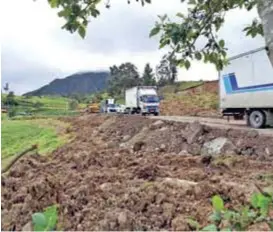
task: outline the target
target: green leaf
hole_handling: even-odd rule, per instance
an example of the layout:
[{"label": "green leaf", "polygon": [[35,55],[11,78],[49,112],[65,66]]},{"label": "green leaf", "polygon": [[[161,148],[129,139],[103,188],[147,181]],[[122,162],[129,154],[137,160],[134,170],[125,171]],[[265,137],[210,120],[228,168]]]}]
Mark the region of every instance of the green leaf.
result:
[{"label": "green leaf", "polygon": [[54,206],[47,207],[44,212],[44,215],[46,219],[47,223],[47,227],[46,229],[47,231],[54,230],[56,226],[58,217],[57,207],[56,205],[52,205]]},{"label": "green leaf", "polygon": [[259,200],[258,196],[255,192],[254,194],[252,194],[251,198],[250,202],[251,200],[251,204],[254,208],[258,208]]},{"label": "green leaf", "polygon": [[195,54],[195,58],[198,60],[201,60],[202,58],[202,56],[200,52],[196,52]]},{"label": "green leaf", "polygon": [[86,34],[86,30],[84,26],[82,25],[80,25],[78,29],[78,32],[81,37],[84,38]]},{"label": "green leaf", "polygon": [[44,231],[46,229],[47,223],[47,222],[46,218],[43,213],[34,213],[32,216],[32,222],[34,226],[34,231]]},{"label": "green leaf", "polygon": [[151,37],[159,33],[160,32],[160,28],[161,27],[157,26],[155,27],[151,30],[149,37],[150,36]]},{"label": "green leaf", "polygon": [[216,225],[212,224],[211,224],[207,226],[202,229],[201,231],[217,231],[217,229]]},{"label": "green leaf", "polygon": [[184,66],[185,64],[186,69],[189,69],[191,65],[190,61],[186,60]]},{"label": "green leaf", "polygon": [[68,9],[65,9],[63,10],[59,12],[58,11],[58,16],[61,17],[68,17],[70,13]]},{"label": "green leaf", "polygon": [[222,48],[224,48],[225,44],[225,41],[224,40],[220,40],[219,42],[219,46]]},{"label": "green leaf", "polygon": [[259,199],[260,212],[262,216],[266,217],[268,213],[269,209],[270,199],[264,196],[262,197],[264,198]]},{"label": "green leaf", "polygon": [[212,204],[215,211],[220,211],[224,209],[224,202],[220,196],[219,195],[215,195],[212,199]]},{"label": "green leaf", "polygon": [[179,13],[176,14],[176,16],[184,19],[185,18],[184,14],[183,14],[179,12]]},{"label": "green leaf", "polygon": [[196,4],[196,0],[189,0],[188,4],[192,5]]},{"label": "green leaf", "polygon": [[209,216],[209,220],[213,222],[217,222],[221,221],[221,213],[217,211],[213,213]]},{"label": "green leaf", "polygon": [[187,222],[190,226],[193,230],[194,229],[199,230],[200,226],[200,225],[197,221],[192,219],[188,219]]},{"label": "green leaf", "polygon": [[49,3],[52,8],[54,8],[58,7],[59,3],[59,0],[49,0]]}]

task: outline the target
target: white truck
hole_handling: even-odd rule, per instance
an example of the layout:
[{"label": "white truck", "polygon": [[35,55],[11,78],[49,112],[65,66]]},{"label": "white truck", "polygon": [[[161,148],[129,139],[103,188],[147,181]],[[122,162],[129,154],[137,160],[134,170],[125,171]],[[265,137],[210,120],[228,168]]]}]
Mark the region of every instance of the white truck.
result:
[{"label": "white truck", "polygon": [[229,64],[219,73],[220,93],[220,107],[224,116],[234,116],[235,119],[243,119],[245,116],[248,125],[254,128],[261,128],[267,125],[271,125],[273,122],[273,68],[269,58],[268,50],[264,47],[244,53],[229,59]]},{"label": "white truck", "polygon": [[144,115],[149,114],[154,114],[155,116],[159,115],[159,98],[157,94],[157,88],[153,86],[138,86],[126,90],[125,93],[125,98],[126,112],[132,114],[140,114]]},{"label": "white truck", "polygon": [[102,112],[107,113],[115,113],[117,111],[114,103],[114,99],[110,98],[105,100],[101,103],[102,108]]}]

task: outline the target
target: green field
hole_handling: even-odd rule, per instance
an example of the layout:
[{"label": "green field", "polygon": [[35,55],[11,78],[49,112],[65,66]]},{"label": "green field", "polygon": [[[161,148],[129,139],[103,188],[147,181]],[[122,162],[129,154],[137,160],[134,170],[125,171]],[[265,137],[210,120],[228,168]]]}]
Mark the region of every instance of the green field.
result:
[{"label": "green field", "polygon": [[[14,105],[10,106],[12,110],[16,116],[23,116],[21,115],[28,116],[32,115],[39,116],[66,116],[77,115],[80,109],[86,108],[86,104],[78,104],[78,105],[77,109],[73,110],[69,108],[69,103],[71,99],[63,97],[51,96],[43,96],[39,97],[35,96],[30,97],[20,96],[15,96],[16,105]],[[6,99],[6,94],[2,94],[2,99]]]},{"label": "green field", "polygon": [[67,134],[61,132],[69,125],[58,120],[50,119],[22,120],[7,120],[2,117],[1,143],[2,141],[1,152],[2,167],[6,165],[12,158],[11,157],[19,153],[35,144],[39,145],[38,146],[38,150],[39,154],[47,154],[53,151],[53,150],[67,142],[69,138]]}]

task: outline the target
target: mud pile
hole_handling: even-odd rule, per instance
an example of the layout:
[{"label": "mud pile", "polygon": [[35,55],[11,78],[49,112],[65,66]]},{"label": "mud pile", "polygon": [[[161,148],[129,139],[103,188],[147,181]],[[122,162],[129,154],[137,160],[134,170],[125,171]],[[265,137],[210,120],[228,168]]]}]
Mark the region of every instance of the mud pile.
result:
[{"label": "mud pile", "polygon": [[42,211],[45,207],[55,204],[59,204],[58,230],[191,230],[186,220],[191,216],[204,225],[208,224],[208,216],[211,212],[210,198],[216,194],[220,194],[226,201],[226,205],[238,206],[247,202],[251,193],[257,190],[255,184],[262,188],[272,185],[272,179],[264,177],[273,172],[273,145],[272,138],[261,137],[255,132],[243,132],[239,131],[214,129],[195,123],[190,124],[184,123],[156,121],[141,117],[122,116],[114,117],[108,117],[87,115],[70,120],[71,126],[67,132],[74,133],[75,137],[71,142],[53,152],[51,156],[45,157],[34,155],[22,158],[11,170],[7,176],[2,177],[2,222],[1,229],[6,230],[21,230],[23,226],[31,220],[32,213]]}]

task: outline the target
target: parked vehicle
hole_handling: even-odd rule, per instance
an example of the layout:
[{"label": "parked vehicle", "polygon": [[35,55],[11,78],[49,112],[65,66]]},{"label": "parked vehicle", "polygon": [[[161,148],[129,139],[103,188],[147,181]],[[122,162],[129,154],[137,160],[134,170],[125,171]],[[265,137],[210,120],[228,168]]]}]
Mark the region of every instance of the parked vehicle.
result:
[{"label": "parked vehicle", "polygon": [[220,79],[220,107],[224,116],[228,116],[232,115],[236,119],[241,119],[246,118],[248,125],[254,128],[260,128],[273,123],[273,68],[268,56],[268,52],[266,48],[261,48],[244,53],[229,59],[229,65],[224,68],[219,77]]},{"label": "parked vehicle", "polygon": [[117,111],[116,105],[114,104],[108,104],[107,107],[106,112],[109,113],[116,113]]},{"label": "parked vehicle", "polygon": [[116,109],[117,113],[125,113],[126,106],[124,105],[116,104]]},{"label": "parked vehicle", "polygon": [[125,99],[126,111],[127,113],[136,114],[134,113],[139,114],[141,113],[142,115],[151,114],[158,115],[159,113],[159,98],[157,94],[157,88],[153,86],[138,86],[126,90],[125,95]]},{"label": "parked vehicle", "polygon": [[114,103],[114,99],[107,99],[101,102],[101,111],[104,113],[109,113],[116,112],[115,104]]}]

